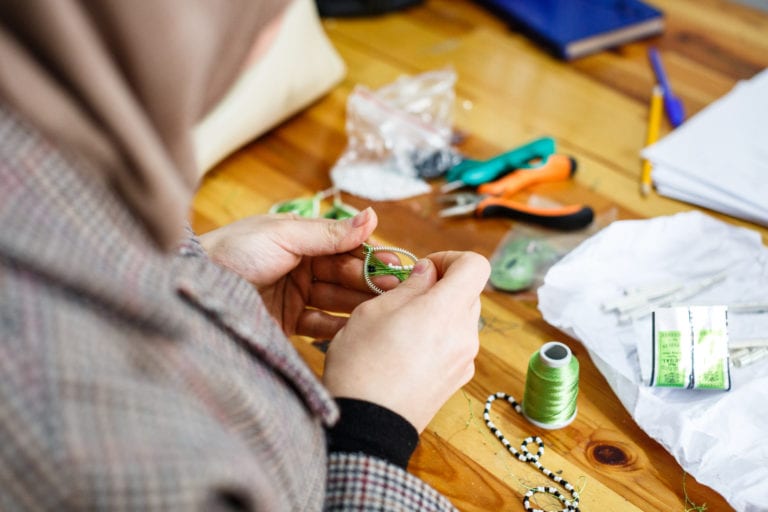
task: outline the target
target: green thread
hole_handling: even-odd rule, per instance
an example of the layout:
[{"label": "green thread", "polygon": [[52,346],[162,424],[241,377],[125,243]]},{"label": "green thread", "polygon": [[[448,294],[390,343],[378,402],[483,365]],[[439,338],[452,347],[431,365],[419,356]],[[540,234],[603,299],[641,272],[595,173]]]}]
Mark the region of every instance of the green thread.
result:
[{"label": "green thread", "polygon": [[468,413],[469,414],[465,424],[464,429],[465,430],[469,428],[470,424],[472,424],[474,420],[474,413],[472,409],[472,404],[471,399],[464,389],[461,387],[461,391],[466,401],[467,401]]},{"label": "green thread", "polygon": [[[367,267],[367,272],[369,276],[373,277],[377,276],[392,275],[402,282],[409,276],[412,270],[412,266],[393,266],[383,262],[375,256],[374,256],[371,251]],[[364,252],[369,253],[372,249],[372,247],[364,243]]]},{"label": "green thread", "polygon": [[344,203],[341,198],[340,192],[334,188],[321,191],[310,197],[295,198],[276,203],[270,208],[269,213],[292,213],[299,216],[307,218],[320,218],[321,202],[333,194],[333,202],[331,207],[321,215],[323,218],[339,220],[350,218],[355,216],[360,211],[355,208]]},{"label": "green thread", "polygon": [[320,198],[318,194],[309,198],[300,198],[292,199],[277,203],[270,208],[269,213],[291,213],[308,218],[314,218],[319,216],[320,206]]},{"label": "green thread", "polygon": [[343,203],[339,192],[337,189],[333,189],[333,203],[331,208],[323,214],[323,218],[341,220],[353,217],[359,213],[359,210],[347,204]]},{"label": "green thread", "polygon": [[551,429],[562,428],[571,422],[576,414],[576,400],[578,392],[578,386],[579,366],[578,361],[571,353],[567,346],[557,342],[550,342],[545,345],[530,358],[529,362],[523,401],[523,413],[527,419],[538,426]]},{"label": "green thread", "polygon": [[[379,294],[385,293],[384,291],[372,282],[372,277],[390,275],[395,276],[401,283],[410,275],[417,260],[416,256],[402,248],[389,246],[372,246],[363,242],[363,253],[365,257],[363,267],[363,276],[366,283],[371,290]],[[392,252],[401,254],[412,260],[413,264],[409,265],[397,265],[385,263],[379,259],[373,254],[378,251]]]},{"label": "green thread", "polygon": [[682,484],[685,502],[685,507],[684,512],[705,512],[708,508],[707,504],[699,505],[695,504],[689,497],[687,492],[686,483],[686,479],[687,473],[683,470]]},{"label": "green thread", "polygon": [[[500,461],[506,474],[502,474],[502,480],[505,481],[509,480],[516,481],[519,486],[526,490],[530,490],[529,486],[513,471],[512,467],[508,462],[506,458]],[[488,439],[493,439],[492,443],[495,443],[495,439],[491,436],[487,429],[480,429],[475,423],[476,417],[471,406],[471,399],[462,387],[462,391],[467,399],[469,410],[469,417],[466,423],[465,430],[469,428],[469,426],[475,424],[475,429],[484,439],[487,435]],[[483,445],[489,446],[489,444],[483,439]],[[498,451],[493,454],[497,455]]]}]

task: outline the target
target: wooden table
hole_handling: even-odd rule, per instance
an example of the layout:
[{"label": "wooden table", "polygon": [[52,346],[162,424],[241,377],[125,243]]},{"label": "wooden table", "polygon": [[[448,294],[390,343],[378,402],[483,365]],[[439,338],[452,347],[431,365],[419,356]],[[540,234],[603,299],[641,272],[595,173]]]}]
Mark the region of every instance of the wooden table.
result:
[{"label": "wooden table", "polygon": [[[193,225],[200,233],[242,217],[264,212],[277,201],[311,194],[330,186],[328,171],[345,147],[345,100],[356,83],[376,88],[401,76],[451,66],[458,74],[455,126],[467,137],[458,149],[470,157],[489,157],[542,135],[554,136],[559,151],[575,156],[580,165],[574,183],[543,186],[536,193],[566,203],[585,202],[599,214],[615,208],[619,219],[652,217],[690,210],[692,206],[653,195],[644,199],[639,192],[639,150],[644,144],[648,100],[654,79],[645,53],[649,45],[656,45],[664,56],[667,71],[689,114],[694,114],[727,92],[740,79],[746,79],[768,66],[768,14],[722,0],[652,0],[667,14],[665,35],[569,63],[556,61],[470,0],[429,0],[421,7],[384,17],[352,20],[324,20],[325,28],[349,67],[345,81],[320,101],[222,162],[204,181],[194,203]],[[572,426],[556,431],[540,431],[515,413],[498,406],[498,420],[511,440],[520,440],[530,434],[541,433],[547,446],[544,462],[582,489],[582,511],[683,511],[686,507],[684,492],[697,504],[707,503],[711,512],[732,509],[719,494],[687,476],[673,458],[634,423],[591,361],[582,345],[544,322],[533,298],[490,291],[484,292],[481,346],[475,378],[449,401],[426,430],[409,469],[449,497],[460,509],[469,511],[522,510],[521,498],[525,485],[546,484],[547,479],[530,466],[513,460],[486,428],[481,418],[486,395],[501,390],[521,397],[528,358],[547,340],[561,340],[570,346],[581,363],[579,414]],[[504,219],[439,219],[436,193],[402,201],[373,203],[380,220],[376,238],[423,255],[443,249],[474,250],[488,257],[514,222]],[[321,372],[323,355],[304,340],[296,339],[296,346],[315,370]],[[767,229],[715,214],[728,222],[760,230],[766,240]],[[345,195],[344,200],[361,209],[369,204],[367,200]]]}]

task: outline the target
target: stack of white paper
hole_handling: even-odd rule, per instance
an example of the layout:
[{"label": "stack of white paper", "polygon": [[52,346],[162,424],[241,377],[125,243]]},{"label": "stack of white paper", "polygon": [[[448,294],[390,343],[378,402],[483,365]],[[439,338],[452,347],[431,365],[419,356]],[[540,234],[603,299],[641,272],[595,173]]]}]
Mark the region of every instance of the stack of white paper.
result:
[{"label": "stack of white paper", "polygon": [[642,155],[653,163],[653,179],[657,193],[768,226],[768,69],[749,80],[740,82],[726,95],[709,106],[657,143],[643,150]]}]

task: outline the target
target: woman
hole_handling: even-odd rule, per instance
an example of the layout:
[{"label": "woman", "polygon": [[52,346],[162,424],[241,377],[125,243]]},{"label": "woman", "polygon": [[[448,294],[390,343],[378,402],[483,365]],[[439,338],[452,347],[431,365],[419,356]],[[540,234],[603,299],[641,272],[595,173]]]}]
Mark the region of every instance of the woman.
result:
[{"label": "woman", "polygon": [[[253,216],[197,238],[184,226],[194,187],[191,128],[234,81],[259,32],[278,17],[283,5],[278,0],[137,2],[66,0],[2,0],[0,34],[0,431],[0,507],[4,510],[320,510],[375,509],[451,510],[450,502],[404,470],[419,436],[440,405],[473,375],[480,293],[489,272],[486,259],[471,253],[440,252],[418,262],[410,279],[381,296],[373,297],[362,282],[359,246],[376,229],[376,214],[370,209],[347,221],[304,220],[281,216]],[[322,382],[318,382],[286,340],[286,333],[331,338]],[[324,311],[351,312],[349,320]]]}]

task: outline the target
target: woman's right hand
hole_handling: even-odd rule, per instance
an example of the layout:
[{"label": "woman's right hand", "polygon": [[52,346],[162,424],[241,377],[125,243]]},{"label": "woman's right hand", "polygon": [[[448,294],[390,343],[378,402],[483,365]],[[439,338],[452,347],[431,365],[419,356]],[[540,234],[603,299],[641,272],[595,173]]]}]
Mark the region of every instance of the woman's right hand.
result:
[{"label": "woman's right hand", "polygon": [[411,276],[395,288],[358,306],[353,312],[347,323],[335,336],[327,351],[323,381],[333,396],[365,400],[386,407],[404,417],[421,433],[438,410],[454,392],[469,381],[474,374],[474,360],[479,349],[478,326],[480,311],[480,294],[486,283],[490,270],[488,260],[473,252],[439,252],[417,262]]}]

